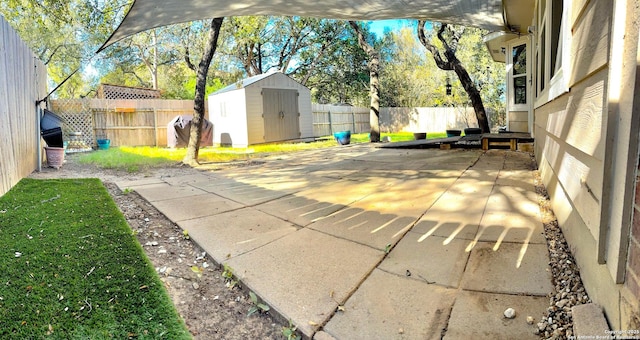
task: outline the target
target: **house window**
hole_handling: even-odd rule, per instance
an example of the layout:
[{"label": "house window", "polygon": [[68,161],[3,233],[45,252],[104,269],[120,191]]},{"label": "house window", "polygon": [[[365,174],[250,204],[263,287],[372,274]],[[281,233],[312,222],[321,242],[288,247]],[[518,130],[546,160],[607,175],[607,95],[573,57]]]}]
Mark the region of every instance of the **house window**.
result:
[{"label": "house window", "polygon": [[568,46],[570,35],[564,15],[567,13],[565,9],[569,4],[569,0],[539,0],[538,7],[536,13],[536,21],[537,27],[535,36],[536,40],[536,50],[535,50],[537,70],[535,74],[536,82],[536,106],[541,105],[553,99],[568,90],[563,73],[563,68],[568,62],[568,55],[565,50]]},{"label": "house window", "polygon": [[562,26],[563,4],[564,1],[561,0],[557,1],[552,2],[551,20],[550,18],[551,24],[550,31],[551,35],[550,48],[551,48],[550,59],[551,66],[550,69],[554,75],[559,71],[559,67],[561,64],[557,62],[562,53],[562,43],[561,34]]},{"label": "house window", "polygon": [[527,104],[527,55],[526,44],[524,44],[513,47],[512,52],[513,76],[513,82],[514,104]]}]

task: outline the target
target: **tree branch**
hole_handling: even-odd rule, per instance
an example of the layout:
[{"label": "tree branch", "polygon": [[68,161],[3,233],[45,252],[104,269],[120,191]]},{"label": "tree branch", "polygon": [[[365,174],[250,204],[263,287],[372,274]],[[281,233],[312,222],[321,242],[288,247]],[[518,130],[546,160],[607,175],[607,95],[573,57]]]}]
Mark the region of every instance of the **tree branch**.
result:
[{"label": "tree branch", "polygon": [[[424,32],[424,27],[427,22],[423,20],[419,20],[417,31],[419,39],[422,44],[433,56],[437,66],[443,70],[453,70],[453,66],[450,61],[443,59],[442,55],[436,46],[432,44],[430,40],[426,36]],[[443,25],[438,33],[439,39],[441,34]]]},{"label": "tree branch", "polygon": [[185,49],[184,60],[188,68],[194,71],[196,71],[196,67],[195,66],[192,62],[190,56],[189,47],[185,45]]}]

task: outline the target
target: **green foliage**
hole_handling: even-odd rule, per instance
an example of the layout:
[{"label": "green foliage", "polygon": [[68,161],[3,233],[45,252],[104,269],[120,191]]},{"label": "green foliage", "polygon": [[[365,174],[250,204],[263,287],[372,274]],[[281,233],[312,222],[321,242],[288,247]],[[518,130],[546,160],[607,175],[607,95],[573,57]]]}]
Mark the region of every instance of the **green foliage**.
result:
[{"label": "green foliage", "polygon": [[52,337],[59,339],[84,338],[156,338],[189,339],[190,335],[182,322],[156,273],[120,212],[98,179],[68,179],[46,180],[23,179],[0,199],[0,243],[5,247],[0,257],[0,283],[0,338],[23,339]]},{"label": "green foliage", "polygon": [[282,331],[282,335],[288,340],[300,340],[302,339],[301,335],[297,334],[297,328],[290,319],[289,321],[289,325],[287,326],[283,326]]},{"label": "green foliage", "polygon": [[191,271],[195,273],[198,279],[200,279],[202,276],[205,268],[194,265],[195,266],[191,266]]},{"label": "green foliage", "polygon": [[235,279],[232,268],[226,264],[224,264],[223,267],[222,277],[225,279],[226,286],[230,289],[232,289],[237,285],[238,281]]},{"label": "green foliage", "polygon": [[[344,103],[359,106],[369,107],[369,71],[367,67],[368,56],[358,44],[357,38],[347,22],[338,21],[332,23],[336,26],[331,30],[336,37],[327,48],[323,58],[315,60],[315,68],[310,70],[301,70],[298,76],[303,76],[308,79],[306,85],[311,88],[313,100],[319,103]],[[375,41],[375,37],[365,25],[362,33],[371,40]]]},{"label": "green foliage", "polygon": [[233,269],[229,266],[226,264],[224,264],[223,267],[222,277],[225,279],[233,279]]},{"label": "green foliage", "polygon": [[[381,50],[383,58],[381,77],[381,106],[404,107],[453,106],[463,109],[470,106],[468,97],[454,72],[440,70],[436,65],[433,58],[419,42],[415,26],[410,28],[406,27],[397,32],[391,32],[383,38]],[[458,47],[456,55],[461,61],[480,90],[481,96],[494,126],[499,125],[499,121],[504,121],[505,83],[504,64],[493,62],[482,40],[483,35],[488,32],[478,29],[466,28]],[[446,96],[446,86],[448,80],[452,86],[452,96]],[[440,43],[437,39],[433,39],[436,46]],[[469,124],[475,124],[475,120]]]},{"label": "green foliage", "polygon": [[[19,0],[0,1],[0,12],[32,50],[47,66],[50,79],[55,83],[59,83],[77,69],[82,66],[86,66],[88,60],[111,33],[112,28],[121,20],[128,1],[124,0],[106,1],[80,0],[49,0],[41,1]],[[89,89],[89,82],[80,75],[76,75],[56,93],[60,97],[75,97],[85,94]]]},{"label": "green foliage", "polygon": [[445,73],[439,70],[433,61],[425,53],[424,49],[417,39],[415,29],[406,27],[397,32],[391,32],[386,36],[381,44],[382,59],[381,86],[381,105],[392,107],[412,107],[433,106],[435,97],[442,94],[439,90],[445,82],[438,79],[444,79]]},{"label": "green foliage", "polygon": [[250,300],[252,304],[253,305],[249,308],[247,316],[250,316],[255,313],[258,312],[262,313],[270,311],[270,307],[264,303],[259,301],[255,293],[250,291],[249,296],[250,294]]},{"label": "green foliage", "polygon": [[[152,147],[112,147],[108,149],[89,153],[76,154],[72,157],[77,157],[77,161],[82,164],[92,164],[100,168],[118,170],[136,173],[159,167],[172,166],[184,158],[186,152],[184,148],[175,149]],[[248,160],[274,154],[296,152],[306,150],[335,147],[337,143],[329,136],[324,140],[308,143],[280,143],[257,145],[247,148],[213,147],[200,148],[199,157],[200,162],[217,163]],[[413,132],[399,132],[397,133],[383,133],[382,137],[389,136],[393,142],[414,140]],[[366,143],[370,141],[367,133],[351,134],[351,143]],[[441,138],[447,135],[443,132],[438,134],[429,133],[428,138]]]},{"label": "green foliage", "polygon": [[120,170],[132,173],[139,172],[146,169],[170,165],[175,162],[168,153],[159,153],[155,154],[151,152],[152,148],[139,148],[117,147],[113,147],[106,150],[100,150],[95,152],[80,154],[78,156],[78,162],[82,164],[94,164],[105,169],[113,169]]},{"label": "green foliage", "polygon": [[[357,40],[345,21],[298,17],[255,16],[227,18],[224,22],[220,45],[211,65],[206,93],[211,93],[242,78],[276,69],[283,71],[311,89],[313,101],[321,103],[347,103],[359,106],[369,106],[367,56],[358,45]],[[197,66],[203,51],[209,27],[207,19],[155,29],[124,40],[108,48],[91,62],[91,72],[82,72],[72,78],[55,94],[59,97],[78,97],[90,94],[100,82],[140,87],[153,87],[155,74],[163,97],[171,99],[193,99],[195,91],[195,73],[192,67]],[[8,0],[0,3],[0,11],[41,59],[47,63],[50,77],[56,84],[81,65],[87,71],[87,61],[122,19],[131,1],[55,0],[36,1],[22,0]],[[466,95],[454,74],[437,69],[432,59],[417,41],[415,26],[394,32],[388,31],[378,40],[364,25],[367,40],[382,54],[381,87],[381,106],[396,106],[407,107],[452,105],[461,107],[468,106]],[[482,85],[481,95],[494,125],[504,123],[504,66],[492,62],[482,41],[483,30],[467,28],[457,53],[475,81]],[[453,85],[453,96],[445,96],[445,86],[448,77]]]},{"label": "green foliage", "polygon": [[[205,91],[205,97],[212,93],[217,91],[225,87],[220,78],[214,78],[212,79],[208,78],[208,79]],[[188,80],[184,83],[183,88],[190,95],[189,99],[193,98],[195,93],[196,81],[195,77]]]}]

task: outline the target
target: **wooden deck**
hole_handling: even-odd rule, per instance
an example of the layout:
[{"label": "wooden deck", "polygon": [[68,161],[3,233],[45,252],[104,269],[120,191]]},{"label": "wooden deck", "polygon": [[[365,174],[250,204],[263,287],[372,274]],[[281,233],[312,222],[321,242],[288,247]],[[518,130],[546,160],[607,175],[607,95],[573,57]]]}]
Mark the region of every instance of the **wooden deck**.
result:
[{"label": "wooden deck", "polygon": [[399,142],[386,143],[379,147],[386,148],[439,148],[443,149],[458,148],[481,148],[484,150],[488,150],[492,148],[503,148],[507,147],[511,150],[517,150],[517,143],[533,142],[534,139],[527,133],[488,133],[483,134],[433,139],[418,140]]},{"label": "wooden deck", "polygon": [[488,150],[494,147],[499,146],[501,147],[508,146],[510,150],[516,151],[518,142],[532,142],[533,138],[529,134],[523,133],[488,133],[482,135],[481,142],[483,150]]}]

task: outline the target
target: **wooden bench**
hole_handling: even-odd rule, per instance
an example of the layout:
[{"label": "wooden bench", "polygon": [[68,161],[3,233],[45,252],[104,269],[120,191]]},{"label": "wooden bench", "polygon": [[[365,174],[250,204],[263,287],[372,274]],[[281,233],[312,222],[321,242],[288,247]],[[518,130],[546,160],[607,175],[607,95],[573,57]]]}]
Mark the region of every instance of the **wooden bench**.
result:
[{"label": "wooden bench", "polygon": [[493,146],[508,146],[510,150],[517,151],[517,146],[518,140],[520,136],[512,134],[506,133],[501,134],[483,134],[481,141],[483,150],[489,150]]}]

